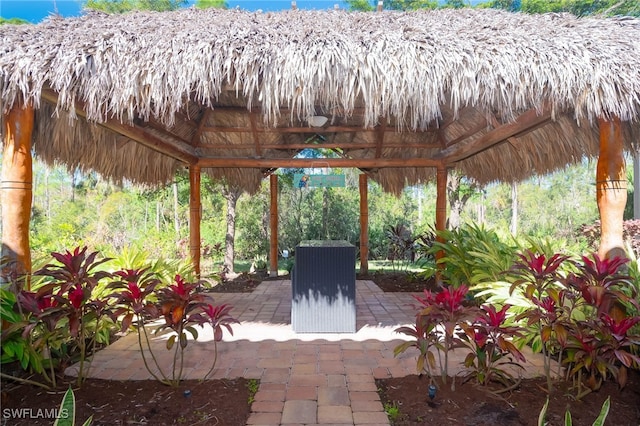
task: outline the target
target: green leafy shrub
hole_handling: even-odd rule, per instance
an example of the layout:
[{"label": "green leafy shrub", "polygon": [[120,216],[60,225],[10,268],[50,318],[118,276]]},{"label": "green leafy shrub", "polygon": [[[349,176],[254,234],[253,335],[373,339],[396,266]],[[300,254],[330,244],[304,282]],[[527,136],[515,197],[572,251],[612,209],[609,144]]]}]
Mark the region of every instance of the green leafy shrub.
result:
[{"label": "green leafy shrub", "polygon": [[428,252],[435,256],[439,251],[444,255],[437,261],[442,280],[455,287],[465,284],[474,290],[479,283],[499,281],[502,277],[502,273],[510,268],[516,259],[516,246],[511,246],[501,241],[496,233],[481,226],[473,225],[460,226],[457,230],[445,230],[436,232],[438,239],[432,245]]}]

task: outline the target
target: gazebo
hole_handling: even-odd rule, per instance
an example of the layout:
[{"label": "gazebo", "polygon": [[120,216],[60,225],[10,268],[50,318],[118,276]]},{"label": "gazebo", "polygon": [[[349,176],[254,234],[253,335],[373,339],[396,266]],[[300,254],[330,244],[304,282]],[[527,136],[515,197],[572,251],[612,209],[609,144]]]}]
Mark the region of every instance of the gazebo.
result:
[{"label": "gazebo", "polygon": [[622,214],[627,197],[623,152],[637,150],[640,139],[640,20],[627,18],[579,18],[566,14],[529,15],[492,10],[467,9],[406,12],[287,11],[272,13],[192,8],[167,13],[142,12],[111,16],[93,12],[78,18],[51,18],[37,25],[0,26],[0,93],[2,105],[2,254],[15,262],[4,274],[30,272],[29,227],[32,152],[48,163],[60,162],[84,170],[93,170],[112,180],[157,185],[169,182],[178,168],[188,168],[190,179],[190,254],[199,272],[200,244],[200,176],[206,173],[252,193],[266,176],[271,176],[271,271],[277,271],[277,177],[272,173],[279,167],[310,167],[315,160],[294,157],[305,148],[333,149],[340,157],[322,160],[328,166],[360,168],[362,268],[367,268],[367,179],[378,181],[385,190],[398,193],[406,186],[435,179],[437,186],[436,228],[446,227],[446,174],[453,168],[478,182],[515,181],[556,170],[587,157],[597,158],[596,195],[602,221],[601,256],[611,255],[622,250]]}]

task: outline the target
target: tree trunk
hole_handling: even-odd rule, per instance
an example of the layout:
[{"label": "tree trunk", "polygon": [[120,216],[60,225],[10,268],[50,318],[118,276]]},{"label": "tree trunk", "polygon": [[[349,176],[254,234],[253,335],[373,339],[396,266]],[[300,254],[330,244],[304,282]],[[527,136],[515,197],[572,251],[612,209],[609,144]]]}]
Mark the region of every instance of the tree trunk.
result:
[{"label": "tree trunk", "polygon": [[634,155],[633,168],[633,214],[634,219],[640,219],[640,152],[636,152]]},{"label": "tree trunk", "polygon": [[462,212],[472,193],[475,188],[472,187],[468,190],[463,190],[462,185],[462,175],[453,172],[448,173],[447,182],[447,187],[450,209],[449,216],[447,220],[447,229],[457,229],[460,225]]},{"label": "tree trunk", "polygon": [[481,193],[481,200],[479,204],[478,205],[477,220],[478,224],[485,224],[486,220],[486,204],[485,206],[486,198],[485,193],[483,190]]},{"label": "tree trunk", "polygon": [[511,234],[515,236],[517,234],[518,216],[518,198],[517,183],[513,182],[511,186],[511,207],[512,205],[511,214],[511,219],[510,230]]},{"label": "tree trunk", "polygon": [[328,224],[328,206],[329,202],[328,197],[328,188],[323,188],[323,192],[322,213],[322,227],[321,234],[324,239],[329,239]]},{"label": "tree trunk", "polygon": [[235,247],[236,210],[236,205],[239,198],[242,193],[241,189],[235,187],[231,187],[226,184],[222,186],[222,193],[227,202],[227,216],[226,214],[227,229],[225,239],[225,251],[223,267],[227,272],[234,273]]},{"label": "tree trunk", "polygon": [[158,199],[156,202],[156,220],[155,227],[156,225],[156,230],[159,234],[161,226],[161,203]]},{"label": "tree trunk", "polygon": [[44,205],[45,215],[47,219],[47,223],[51,223],[50,194],[49,186],[50,168],[45,166],[45,176],[44,181],[45,179],[44,186],[45,186],[44,191],[44,198],[45,196]]},{"label": "tree trunk", "polygon": [[173,191],[173,198],[174,228],[176,237],[176,241],[180,239],[180,229],[179,210],[178,187],[177,183],[175,181],[172,185]]}]

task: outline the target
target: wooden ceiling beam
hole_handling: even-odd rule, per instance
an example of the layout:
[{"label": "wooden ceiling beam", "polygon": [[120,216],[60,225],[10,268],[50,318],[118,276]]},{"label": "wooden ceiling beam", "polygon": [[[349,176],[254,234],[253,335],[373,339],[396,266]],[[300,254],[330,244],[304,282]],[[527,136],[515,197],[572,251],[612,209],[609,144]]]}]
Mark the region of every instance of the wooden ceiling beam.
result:
[{"label": "wooden ceiling beam", "polygon": [[202,115],[192,139],[192,145],[196,146],[196,145],[201,143],[201,140],[202,130],[205,126],[208,120],[210,113],[211,113],[211,109],[207,108],[203,111]]},{"label": "wooden ceiling beam", "polygon": [[[260,133],[308,133],[313,134],[336,133],[378,133],[380,128],[371,128],[367,129],[362,127],[354,126],[339,126],[317,127],[256,127],[255,130],[250,127],[235,127],[213,126],[208,126],[203,128],[203,132],[220,133],[251,133],[255,132]],[[406,131],[403,133],[429,133],[436,132],[438,129],[426,129],[428,130]],[[385,126],[384,132],[398,132],[394,127],[389,127]]]},{"label": "wooden ceiling beam", "polygon": [[380,158],[382,154],[385,133],[387,125],[386,124],[386,120],[383,119],[383,120],[382,124],[378,127],[376,135],[376,137],[375,158]]},{"label": "wooden ceiling beam", "polygon": [[258,127],[257,126],[256,112],[252,111],[248,113],[250,122],[251,130],[253,136],[255,152],[255,155],[259,157],[263,155],[262,154],[260,143],[260,137],[257,131]]},{"label": "wooden ceiling beam", "polygon": [[[489,113],[489,118],[491,125],[495,128],[497,128],[501,126],[501,125],[496,117],[493,113]],[[513,136],[506,139],[506,141],[514,148],[518,147],[516,146],[518,141],[515,137],[514,137]]]},{"label": "wooden ceiling beam", "polygon": [[459,143],[471,137],[481,131],[484,130],[488,127],[488,123],[485,121],[478,124],[458,137],[451,140],[447,140],[443,137],[445,140],[445,147],[451,147],[455,146]]},{"label": "wooden ceiling beam", "polygon": [[[356,143],[324,142],[315,144],[311,143],[272,144],[261,144],[260,147],[264,150],[319,149],[371,149],[376,147],[376,143]],[[223,149],[246,150],[253,150],[255,145],[240,144],[236,145],[228,144],[200,144],[196,146],[204,152]],[[430,144],[410,143],[385,143],[382,148],[429,149],[437,149],[442,148],[440,144],[428,143]]]},{"label": "wooden ceiling beam", "polygon": [[434,155],[434,159],[444,160],[446,164],[449,164],[457,162],[479,153],[511,138],[543,123],[551,119],[551,109],[546,108],[540,113],[535,109],[531,109],[522,114],[513,122],[505,124],[487,133],[481,137],[472,141],[466,142],[460,142]]},{"label": "wooden ceiling beam", "polygon": [[199,160],[198,165],[202,168],[259,168],[263,169],[278,168],[308,168],[320,162],[328,167],[337,167],[344,168],[348,167],[361,168],[416,167],[437,167],[443,165],[442,161],[429,158],[366,158],[362,159],[352,158],[324,158],[320,159],[306,158],[281,158],[265,159],[239,158],[203,158]]},{"label": "wooden ceiling beam", "polygon": [[168,136],[185,143],[189,144],[190,143],[180,135],[173,131],[172,129],[168,128],[156,120],[152,118],[145,122],[140,119],[135,119],[134,124],[139,127],[144,127],[145,125],[156,130],[168,135]]},{"label": "wooden ceiling beam", "polygon": [[[198,159],[193,148],[187,144],[182,143],[177,141],[169,142],[158,137],[148,132],[144,129],[136,125],[130,125],[122,123],[114,119],[108,119],[104,122],[95,124],[103,127],[116,133],[131,139],[155,151],[189,164],[193,164],[197,163]],[[47,102],[57,106],[58,100],[58,96],[56,92],[50,89],[43,89],[41,93],[41,98]],[[76,115],[86,118],[86,113],[84,108],[84,104],[80,101],[76,101],[75,106]]]}]

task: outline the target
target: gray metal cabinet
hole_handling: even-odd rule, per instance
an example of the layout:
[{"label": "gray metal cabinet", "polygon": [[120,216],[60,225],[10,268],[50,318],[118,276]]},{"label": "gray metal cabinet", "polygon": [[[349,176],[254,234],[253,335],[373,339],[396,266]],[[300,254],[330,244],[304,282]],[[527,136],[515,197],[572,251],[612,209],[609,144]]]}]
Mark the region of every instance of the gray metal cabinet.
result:
[{"label": "gray metal cabinet", "polygon": [[345,241],[333,240],[312,240],[301,242],[297,247],[295,253],[295,265],[292,277],[292,327],[295,332],[342,333],[354,333],[356,329],[355,278],[355,246]]}]

